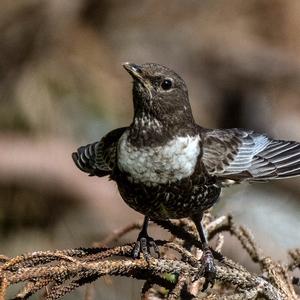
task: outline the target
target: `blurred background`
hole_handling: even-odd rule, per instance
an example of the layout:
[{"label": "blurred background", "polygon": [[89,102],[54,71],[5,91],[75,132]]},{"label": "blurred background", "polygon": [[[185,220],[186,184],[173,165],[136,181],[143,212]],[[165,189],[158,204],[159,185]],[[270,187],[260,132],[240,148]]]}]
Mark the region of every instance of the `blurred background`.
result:
[{"label": "blurred background", "polygon": [[[140,63],[155,62],[171,67],[185,79],[188,86],[195,119],[204,127],[236,127],[251,128],[280,139],[300,140],[300,0],[223,0],[160,1],[74,0],[25,0],[19,1],[1,0],[0,7],[0,253],[11,256],[30,251],[91,245],[114,230],[143,217],[123,204],[115,184],[105,179],[88,177],[76,168],[71,159],[71,153],[80,145],[95,141],[111,129],[129,124],[132,117],[131,80],[120,64],[125,61]],[[239,186],[224,192],[214,212],[217,216],[231,212],[238,223],[248,225],[265,254],[283,261],[287,260],[286,250],[300,245],[300,178],[265,185]],[[141,284],[131,280],[97,280],[94,288],[98,299],[138,299]],[[251,264],[236,242],[227,237],[225,255],[232,256],[255,272],[255,265]],[[84,289],[68,297],[82,299]],[[131,234],[126,241],[133,241],[137,235]],[[155,238],[161,233],[153,232]]]}]

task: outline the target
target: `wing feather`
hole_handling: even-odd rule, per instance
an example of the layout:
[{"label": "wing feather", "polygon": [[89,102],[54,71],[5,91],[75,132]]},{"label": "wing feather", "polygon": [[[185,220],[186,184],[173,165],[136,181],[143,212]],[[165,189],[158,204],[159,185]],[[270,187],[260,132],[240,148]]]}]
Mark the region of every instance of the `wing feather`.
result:
[{"label": "wing feather", "polygon": [[300,175],[300,144],[292,141],[274,140],[265,135],[256,133],[252,131],[248,131],[239,129],[215,130],[209,130],[205,129],[201,134],[203,146],[203,153],[202,160],[209,174],[226,179],[232,179],[237,182],[245,180],[250,181],[262,181],[281,178],[291,177]]},{"label": "wing feather", "polygon": [[82,171],[87,173],[91,176],[103,176],[110,175],[115,167],[117,146],[119,139],[124,132],[128,127],[122,127],[114,130],[110,132],[99,141],[88,145],[79,147],[76,152],[72,153],[72,157],[74,162],[78,168]]}]

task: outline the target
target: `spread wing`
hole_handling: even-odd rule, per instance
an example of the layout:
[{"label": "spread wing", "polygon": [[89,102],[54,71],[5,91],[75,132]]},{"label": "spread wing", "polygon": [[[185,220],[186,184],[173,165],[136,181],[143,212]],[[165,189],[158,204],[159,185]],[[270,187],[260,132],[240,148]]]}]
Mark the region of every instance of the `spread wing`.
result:
[{"label": "spread wing", "polygon": [[103,176],[110,175],[115,165],[116,160],[116,156],[117,146],[119,139],[124,132],[128,127],[123,127],[114,130],[105,135],[100,141],[89,144],[81,147],[77,149],[77,152],[72,153],[72,157],[74,162],[78,168],[84,172],[89,173],[90,176],[97,176],[101,177]]},{"label": "spread wing", "polygon": [[201,130],[201,134],[203,145],[203,155],[202,160],[209,174],[219,177],[226,181],[226,179],[232,180],[238,182],[245,180],[250,181],[263,181],[267,180],[291,177],[300,175],[300,144],[292,141],[274,140],[265,135],[256,133],[252,131],[248,131],[237,129],[229,129],[225,130]]}]

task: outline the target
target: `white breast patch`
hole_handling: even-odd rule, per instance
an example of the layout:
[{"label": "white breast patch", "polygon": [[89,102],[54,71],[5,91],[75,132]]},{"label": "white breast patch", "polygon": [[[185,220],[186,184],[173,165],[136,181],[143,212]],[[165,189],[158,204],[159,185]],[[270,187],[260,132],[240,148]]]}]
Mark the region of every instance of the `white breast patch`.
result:
[{"label": "white breast patch", "polygon": [[137,148],[131,145],[128,140],[128,132],[125,132],[120,139],[118,153],[118,165],[121,171],[124,171],[130,174],[133,181],[136,182],[142,182],[146,184],[162,184],[182,179],[191,175],[194,171],[200,151],[200,147],[199,143],[200,139],[199,135],[183,137],[178,136],[166,144],[162,146]]}]

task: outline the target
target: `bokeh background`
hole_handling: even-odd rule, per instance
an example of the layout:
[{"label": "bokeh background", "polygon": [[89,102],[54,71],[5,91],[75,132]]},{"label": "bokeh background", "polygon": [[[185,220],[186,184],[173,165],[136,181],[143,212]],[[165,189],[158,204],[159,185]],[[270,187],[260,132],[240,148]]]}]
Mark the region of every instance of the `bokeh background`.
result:
[{"label": "bokeh background", "polygon": [[[167,65],[182,75],[188,85],[195,118],[204,127],[236,127],[251,128],[281,139],[300,140],[300,0],[205,0],[175,1],[65,0],[0,0],[0,254],[15,255],[29,251],[92,245],[114,230],[143,217],[127,207],[120,198],[115,184],[105,179],[91,178],[80,172],[73,164],[70,153],[80,145],[95,141],[111,129],[128,124],[132,117],[131,80],[120,64],[126,60],[138,63],[155,62]],[[300,245],[300,178],[265,185],[239,186],[224,192],[214,211],[217,216],[230,212],[238,222],[247,225],[266,254],[283,261],[287,259],[286,250]],[[131,280],[97,280],[94,291],[99,299],[138,299],[140,284]],[[254,267],[235,241],[227,237],[225,252],[255,271]],[[72,294],[69,299],[82,299],[85,292],[84,288]],[[127,241],[136,239],[133,233]],[[157,238],[161,232],[152,232]]]}]

